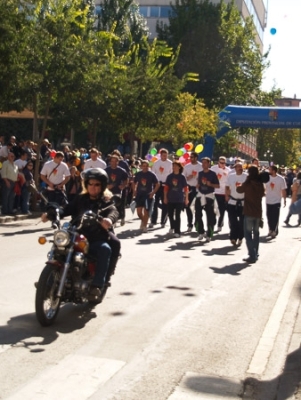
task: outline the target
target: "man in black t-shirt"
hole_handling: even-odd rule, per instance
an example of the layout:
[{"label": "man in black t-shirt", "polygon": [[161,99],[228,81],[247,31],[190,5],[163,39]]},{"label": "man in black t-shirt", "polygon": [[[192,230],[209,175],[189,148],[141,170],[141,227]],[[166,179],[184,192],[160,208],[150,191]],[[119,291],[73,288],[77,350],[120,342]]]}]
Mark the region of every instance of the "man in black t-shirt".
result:
[{"label": "man in black t-shirt", "polygon": [[149,163],[147,160],[143,160],[141,163],[142,170],[136,173],[133,184],[133,198],[135,198],[136,203],[137,213],[142,222],[140,227],[143,233],[147,233],[147,225],[149,217],[150,210],[152,209],[154,199],[154,195],[160,187],[157,176],[153,172],[149,170]]},{"label": "man in black t-shirt", "polygon": [[[196,198],[195,207],[195,212],[196,228],[199,234],[198,240],[202,240],[205,236],[207,242],[210,242],[213,236],[214,228],[216,221],[216,217],[214,209],[214,203],[215,199],[214,190],[220,186],[218,178],[215,172],[210,170],[211,162],[210,158],[205,157],[201,160],[202,164],[203,170],[199,172],[198,177],[198,181],[197,185],[198,193]],[[205,234],[203,219],[203,210],[204,208],[207,218],[207,231]]]},{"label": "man in black t-shirt", "polygon": [[[118,166],[119,158],[117,155],[111,155],[110,160],[110,166],[105,169],[108,175],[109,181],[107,188],[114,194],[122,196],[123,189],[127,186],[128,182],[128,175],[124,169]],[[119,207],[117,207],[121,221],[121,225],[123,226],[125,222],[125,205],[122,201]]]}]

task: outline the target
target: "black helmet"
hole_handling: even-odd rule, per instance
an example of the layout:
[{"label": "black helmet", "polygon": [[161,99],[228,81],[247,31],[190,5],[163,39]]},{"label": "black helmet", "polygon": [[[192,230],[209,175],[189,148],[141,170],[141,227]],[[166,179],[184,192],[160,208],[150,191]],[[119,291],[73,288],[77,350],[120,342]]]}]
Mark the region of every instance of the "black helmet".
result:
[{"label": "black helmet", "polygon": [[102,191],[105,191],[106,188],[108,183],[108,176],[105,170],[104,170],[100,168],[91,168],[85,170],[81,172],[81,178],[82,178],[84,182],[84,186],[87,187],[87,184],[89,180],[94,179],[100,182]]}]

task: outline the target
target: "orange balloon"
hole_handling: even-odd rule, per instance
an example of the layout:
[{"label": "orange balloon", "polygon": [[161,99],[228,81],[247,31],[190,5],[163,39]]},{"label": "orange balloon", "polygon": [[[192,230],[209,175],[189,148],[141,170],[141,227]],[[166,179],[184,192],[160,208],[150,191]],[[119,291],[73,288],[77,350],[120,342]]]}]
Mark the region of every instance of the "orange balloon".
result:
[{"label": "orange balloon", "polygon": [[75,166],[79,166],[81,164],[81,160],[78,158],[76,158],[74,164],[75,162]]}]

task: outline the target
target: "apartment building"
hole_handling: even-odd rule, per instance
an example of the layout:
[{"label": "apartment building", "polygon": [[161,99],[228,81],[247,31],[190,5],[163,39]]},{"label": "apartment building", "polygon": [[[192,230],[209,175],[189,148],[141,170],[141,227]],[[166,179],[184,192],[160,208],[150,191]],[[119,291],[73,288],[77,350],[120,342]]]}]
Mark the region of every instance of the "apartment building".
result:
[{"label": "apartment building", "polygon": [[[254,24],[256,32],[256,39],[262,52],[263,48],[263,35],[267,19],[267,6],[268,0],[234,0],[241,14],[244,19],[249,16],[253,17]],[[146,18],[151,35],[151,39],[156,37],[156,26],[157,20],[166,24],[170,21],[168,19],[171,8],[170,6],[171,0],[137,0],[140,6],[140,13]],[[219,3],[220,0],[212,0],[213,3]],[[227,3],[231,3],[231,0],[223,0]]]}]

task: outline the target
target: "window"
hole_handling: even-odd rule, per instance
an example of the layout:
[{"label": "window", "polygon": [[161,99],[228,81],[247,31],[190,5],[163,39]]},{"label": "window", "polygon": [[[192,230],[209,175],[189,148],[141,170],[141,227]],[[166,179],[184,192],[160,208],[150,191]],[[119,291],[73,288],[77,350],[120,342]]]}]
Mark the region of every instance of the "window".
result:
[{"label": "window", "polygon": [[145,18],[148,17],[148,7],[144,6],[140,6],[139,8],[140,14],[144,16]]},{"label": "window", "polygon": [[161,6],[160,9],[160,17],[163,18],[168,18],[172,11],[172,8],[168,6]]},{"label": "window", "polygon": [[155,6],[154,7],[150,7],[150,15],[148,16],[153,17],[154,17],[158,18],[159,16],[159,11],[160,11],[159,7]]}]

